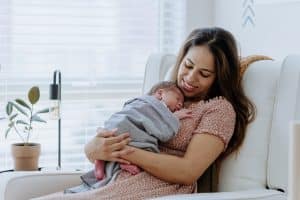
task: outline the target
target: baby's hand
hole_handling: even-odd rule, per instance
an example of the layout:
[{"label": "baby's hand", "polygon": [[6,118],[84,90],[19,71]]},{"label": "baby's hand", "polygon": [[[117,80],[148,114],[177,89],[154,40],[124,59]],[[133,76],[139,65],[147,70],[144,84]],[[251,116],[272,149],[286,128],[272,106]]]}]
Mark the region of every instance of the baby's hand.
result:
[{"label": "baby's hand", "polygon": [[187,118],[191,118],[192,116],[192,110],[188,109],[182,109],[173,113],[175,117],[176,117],[180,120],[181,119]]}]

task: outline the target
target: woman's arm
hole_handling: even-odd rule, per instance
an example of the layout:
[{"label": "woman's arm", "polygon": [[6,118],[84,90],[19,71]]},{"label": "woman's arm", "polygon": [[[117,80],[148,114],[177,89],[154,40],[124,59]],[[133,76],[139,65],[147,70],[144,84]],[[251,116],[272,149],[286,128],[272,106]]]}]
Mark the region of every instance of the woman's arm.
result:
[{"label": "woman's arm", "polygon": [[224,148],[224,144],[221,139],[213,135],[209,134],[195,134],[192,139],[188,146],[186,153],[183,157],[174,156],[165,154],[160,154],[154,153],[131,147],[124,148],[126,149],[134,149],[134,152],[127,154],[118,154],[123,158],[129,161],[134,164],[138,165],[146,171],[155,176],[168,182],[184,184],[189,185],[196,181],[204,172],[215,160],[222,152]]},{"label": "woman's arm", "polygon": [[107,131],[101,130],[90,142],[85,145],[85,154],[93,164],[96,159],[108,161],[114,161],[127,164],[132,163],[139,166],[151,174],[159,178],[169,182],[189,185],[196,181],[221,153],[224,147],[224,144],[221,139],[210,134],[195,134],[189,144],[185,155],[181,157],[164,154],[153,153],[148,151],[126,146],[130,141],[129,134],[125,133],[118,136],[114,136],[114,131]]}]

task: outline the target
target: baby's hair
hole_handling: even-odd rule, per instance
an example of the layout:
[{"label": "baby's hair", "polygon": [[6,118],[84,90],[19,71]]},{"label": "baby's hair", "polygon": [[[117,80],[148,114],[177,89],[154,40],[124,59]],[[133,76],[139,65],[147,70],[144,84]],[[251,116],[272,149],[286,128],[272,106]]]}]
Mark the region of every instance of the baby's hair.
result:
[{"label": "baby's hair", "polygon": [[172,90],[176,89],[180,91],[181,93],[181,91],[177,86],[175,82],[169,81],[162,81],[158,83],[153,86],[147,94],[150,95],[152,95],[160,89]]}]

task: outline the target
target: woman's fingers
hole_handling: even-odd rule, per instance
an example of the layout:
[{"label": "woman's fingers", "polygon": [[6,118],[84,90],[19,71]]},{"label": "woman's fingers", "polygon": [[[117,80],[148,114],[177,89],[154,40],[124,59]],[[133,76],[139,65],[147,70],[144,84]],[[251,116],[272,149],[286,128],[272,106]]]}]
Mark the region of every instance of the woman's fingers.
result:
[{"label": "woman's fingers", "polygon": [[130,162],[124,159],[120,158],[116,158],[113,160],[112,161],[118,162],[122,164],[132,164]]},{"label": "woman's fingers", "polygon": [[127,145],[124,149],[120,151],[120,155],[121,157],[129,154],[134,152],[135,151],[133,147]]},{"label": "woman's fingers", "polygon": [[117,129],[110,130],[106,130],[98,127],[97,132],[97,136],[91,141],[87,144],[85,148],[86,148],[85,153],[86,151],[87,156],[90,160],[94,160],[96,159],[110,161],[115,161],[127,164],[129,162],[120,157],[122,156],[121,155],[127,154],[131,151],[125,150],[126,145],[130,142],[129,133],[124,133],[116,136],[116,133]]},{"label": "woman's fingers", "polygon": [[117,130],[117,128],[110,130],[103,129],[102,127],[99,127],[96,132],[97,132],[97,135],[95,136],[100,137],[108,138],[114,136],[115,136],[115,134]]},{"label": "woman's fingers", "polygon": [[111,151],[114,152],[112,151],[117,151],[123,149],[131,140],[131,138],[125,138],[127,139],[123,139],[122,141],[112,144],[111,145]]},{"label": "woman's fingers", "polygon": [[129,133],[123,133],[117,136],[107,138],[104,143],[106,145],[111,145],[113,144],[122,142],[122,141],[127,139],[129,137]]},{"label": "woman's fingers", "polygon": [[111,153],[113,154],[110,154],[115,158],[121,158],[121,157],[129,154],[133,152],[134,152],[134,148],[131,147],[126,145],[124,149],[119,151],[115,151]]}]

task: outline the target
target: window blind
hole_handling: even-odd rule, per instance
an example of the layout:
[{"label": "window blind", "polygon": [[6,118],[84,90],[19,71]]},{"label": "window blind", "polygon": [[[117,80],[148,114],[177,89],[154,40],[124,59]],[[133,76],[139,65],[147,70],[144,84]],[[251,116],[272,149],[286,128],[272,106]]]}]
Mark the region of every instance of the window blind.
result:
[{"label": "window blind", "polygon": [[[57,69],[62,72],[62,100],[61,104],[62,136],[62,168],[85,169],[91,167],[83,152],[84,144],[95,135],[95,131],[112,113],[121,109],[125,101],[141,94],[144,69],[148,56],[152,53],[161,51],[171,53],[176,53],[183,38],[185,1],[181,0],[174,1],[168,0],[100,0],[96,1],[66,0],[62,1],[58,0],[2,0],[0,10],[0,62],[1,66],[0,77],[0,117],[5,115],[5,103],[16,98],[25,98],[30,87],[36,85],[40,87],[41,97],[36,109],[49,107],[49,85],[52,81],[53,71]],[[45,115],[41,117],[47,120],[47,124],[35,124],[31,141],[42,143],[42,153],[40,159],[40,166],[51,168],[57,166],[57,122]],[[0,126],[1,135],[0,140],[0,170],[13,168],[10,153],[10,144],[18,141],[16,134],[10,133],[8,139],[4,140],[4,133],[7,126],[6,122],[2,119]]]}]

